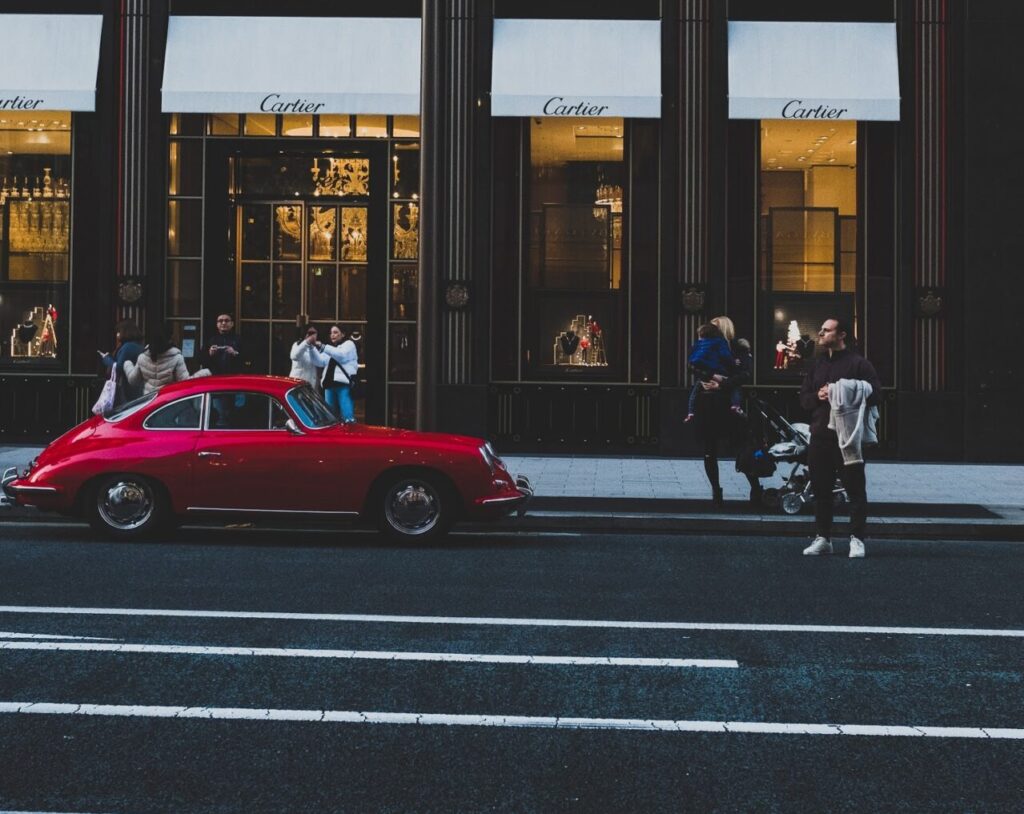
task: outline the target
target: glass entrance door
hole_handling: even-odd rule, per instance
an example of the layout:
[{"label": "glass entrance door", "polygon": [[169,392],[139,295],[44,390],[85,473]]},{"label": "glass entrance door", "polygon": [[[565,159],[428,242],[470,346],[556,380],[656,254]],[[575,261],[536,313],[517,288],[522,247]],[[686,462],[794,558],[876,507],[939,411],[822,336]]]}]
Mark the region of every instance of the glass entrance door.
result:
[{"label": "glass entrance door", "polygon": [[[319,156],[234,157],[235,195],[233,206],[237,321],[250,372],[287,376],[291,365],[289,350],[307,322],[317,326],[322,340],[327,341],[331,324],[339,324],[356,342],[359,352],[363,395],[376,391],[374,378],[380,375],[369,348],[378,330],[369,282],[373,276],[375,227],[371,197],[371,159],[367,157]],[[378,420],[372,398],[356,400],[357,421]]]}]

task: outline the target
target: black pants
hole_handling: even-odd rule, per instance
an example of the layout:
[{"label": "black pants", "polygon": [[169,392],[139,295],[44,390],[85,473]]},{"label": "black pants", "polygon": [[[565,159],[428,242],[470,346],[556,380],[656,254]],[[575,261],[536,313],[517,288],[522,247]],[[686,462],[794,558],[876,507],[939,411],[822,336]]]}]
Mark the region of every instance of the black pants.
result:
[{"label": "black pants", "polygon": [[864,463],[844,465],[836,434],[829,431],[825,436],[812,436],[808,453],[808,461],[812,486],[815,496],[815,513],[817,534],[830,539],[833,519],[833,493],[837,471],[849,498],[851,517],[851,534],[863,540],[865,536],[867,505],[865,469]]}]

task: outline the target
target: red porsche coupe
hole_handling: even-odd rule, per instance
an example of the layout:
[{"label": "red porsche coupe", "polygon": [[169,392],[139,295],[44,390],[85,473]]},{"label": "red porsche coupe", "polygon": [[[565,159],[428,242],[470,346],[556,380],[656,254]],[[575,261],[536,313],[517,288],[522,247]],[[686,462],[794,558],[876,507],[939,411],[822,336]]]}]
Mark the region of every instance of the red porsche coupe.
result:
[{"label": "red porsche coupe", "polygon": [[85,517],[95,529],[108,536],[130,539],[145,536],[191,515],[295,516],[373,520],[385,535],[396,540],[425,541],[442,536],[457,519],[494,519],[522,507],[532,494],[527,479],[513,477],[489,444],[478,438],[340,423],[310,386],[294,379],[259,376],[229,376],[194,379],[167,386],[125,405],[109,416],[92,418],[52,442],[25,471],[8,470],[2,478],[3,491],[18,504]]}]

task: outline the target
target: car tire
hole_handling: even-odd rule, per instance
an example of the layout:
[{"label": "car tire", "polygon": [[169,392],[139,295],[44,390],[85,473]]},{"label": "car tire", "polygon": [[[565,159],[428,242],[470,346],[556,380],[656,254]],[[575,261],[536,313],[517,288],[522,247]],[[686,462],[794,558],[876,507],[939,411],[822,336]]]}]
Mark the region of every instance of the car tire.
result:
[{"label": "car tire", "polygon": [[86,498],[86,513],[89,524],[98,533],[108,538],[130,540],[149,537],[169,527],[171,523],[169,503],[163,490],[156,482],[139,475],[126,473],[102,477],[95,483]]},{"label": "car tire", "polygon": [[450,486],[440,476],[415,472],[390,477],[376,493],[378,529],[390,542],[423,544],[437,540],[446,535],[455,519],[456,501]]}]

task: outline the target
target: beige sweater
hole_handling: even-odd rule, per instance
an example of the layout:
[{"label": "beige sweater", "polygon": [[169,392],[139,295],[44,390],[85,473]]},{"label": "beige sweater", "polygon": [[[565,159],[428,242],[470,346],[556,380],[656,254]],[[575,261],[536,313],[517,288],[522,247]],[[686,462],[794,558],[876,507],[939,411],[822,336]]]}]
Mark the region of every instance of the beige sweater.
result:
[{"label": "beige sweater", "polygon": [[143,394],[147,394],[156,390],[166,384],[190,378],[181,352],[177,347],[172,347],[155,358],[151,357],[148,349],[139,356],[136,364],[126,360],[124,367],[124,371],[127,381],[134,385],[143,384]]}]

